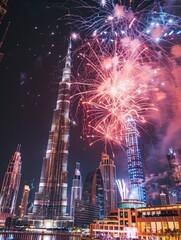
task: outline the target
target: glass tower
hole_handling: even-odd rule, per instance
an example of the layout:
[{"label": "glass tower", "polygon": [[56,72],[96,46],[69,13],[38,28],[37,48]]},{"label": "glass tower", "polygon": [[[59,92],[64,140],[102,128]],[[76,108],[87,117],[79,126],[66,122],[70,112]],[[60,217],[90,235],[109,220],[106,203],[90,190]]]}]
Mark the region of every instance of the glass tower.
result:
[{"label": "glass tower", "polygon": [[143,202],[146,202],[146,196],[145,177],[144,172],[143,161],[141,156],[141,152],[139,146],[138,132],[137,130],[136,123],[134,119],[128,119],[127,124],[126,138],[127,156],[128,165],[129,185],[129,198],[132,199],[136,199]]},{"label": "glass tower", "polygon": [[96,170],[89,173],[88,174],[84,183],[83,190],[83,196],[82,198],[84,201],[97,206],[99,209],[99,218],[103,219],[105,217],[104,200],[104,190],[102,176],[99,168],[96,169]]}]

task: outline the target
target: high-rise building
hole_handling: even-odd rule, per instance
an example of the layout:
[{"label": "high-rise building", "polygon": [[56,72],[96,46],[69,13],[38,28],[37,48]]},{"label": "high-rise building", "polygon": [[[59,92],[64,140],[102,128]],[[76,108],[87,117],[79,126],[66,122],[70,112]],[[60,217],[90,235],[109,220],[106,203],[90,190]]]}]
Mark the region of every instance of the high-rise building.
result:
[{"label": "high-rise building", "polygon": [[80,163],[76,162],[75,174],[73,179],[72,182],[71,194],[70,211],[70,215],[73,216],[74,216],[75,202],[75,200],[81,200],[82,198],[82,177],[80,171]]},{"label": "high-rise building", "polygon": [[110,210],[115,209],[116,205],[116,201],[117,197],[116,192],[117,194],[116,187],[116,168],[113,160],[111,160],[108,154],[104,153],[101,154],[101,159],[99,167],[101,174],[103,182],[104,194],[104,203],[105,215],[109,214]]},{"label": "high-rise building", "polygon": [[85,180],[83,188],[83,195],[82,197],[83,201],[87,202],[93,205],[94,206],[96,205],[99,209],[99,213],[98,217],[102,219],[105,217],[104,200],[104,190],[102,176],[99,168],[96,169],[96,170],[89,173],[88,174]]},{"label": "high-rise building", "polygon": [[126,136],[127,157],[128,165],[129,185],[130,185],[129,194],[129,198],[132,199],[136,199],[143,202],[146,202],[146,195],[145,178],[144,171],[143,162],[139,145],[138,133],[136,123],[134,119],[128,119],[126,126],[127,127]]},{"label": "high-rise building", "polygon": [[181,165],[179,160],[174,150],[172,149],[174,148],[169,148],[167,155],[168,163],[169,163],[170,175],[172,176],[170,176],[172,180],[176,186],[181,186]]},{"label": "high-rise building", "polygon": [[22,166],[20,149],[20,145],[18,145],[16,150],[10,161],[6,172],[4,177],[2,186],[0,194],[0,210],[1,220],[5,218],[4,217],[12,216],[15,214],[17,198],[18,196],[19,189],[21,177],[21,170]]},{"label": "high-rise building", "polygon": [[21,201],[21,205],[19,207],[19,213],[20,217],[22,217],[27,214],[27,211],[28,201],[30,189],[28,185],[25,185],[24,188],[23,195]]},{"label": "high-rise building", "polygon": [[104,186],[102,177],[101,172],[99,168],[97,168],[94,174],[92,184],[92,204],[100,206],[99,207],[99,218],[102,219],[104,218],[106,213],[105,212],[104,191]]},{"label": "high-rise building", "polygon": [[74,226],[79,227],[86,227],[88,228],[91,223],[93,223],[94,220],[99,218],[99,206],[95,204],[87,202],[88,201],[78,200],[79,199],[75,200],[75,205],[74,222]]},{"label": "high-rise building", "polygon": [[93,176],[94,178],[95,171],[92,171],[88,173],[85,180],[83,185],[82,198],[83,200],[89,203],[92,203],[92,188]]},{"label": "high-rise building", "polygon": [[65,67],[63,70],[63,74],[62,79],[59,84],[58,96],[57,98],[56,107],[54,110],[51,128],[49,135],[48,143],[45,157],[43,161],[39,187],[38,191],[35,193],[35,197],[33,209],[32,218],[46,219],[51,220],[59,220],[62,225],[61,219],[66,221],[67,211],[67,198],[68,178],[67,165],[68,157],[69,135],[69,122],[70,94],[71,72],[71,43],[68,48],[68,51],[66,56]]}]

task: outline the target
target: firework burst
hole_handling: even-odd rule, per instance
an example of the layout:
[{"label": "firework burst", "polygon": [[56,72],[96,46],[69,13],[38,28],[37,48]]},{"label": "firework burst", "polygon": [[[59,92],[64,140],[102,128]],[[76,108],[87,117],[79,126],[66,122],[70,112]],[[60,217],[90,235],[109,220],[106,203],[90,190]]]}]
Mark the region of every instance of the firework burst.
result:
[{"label": "firework burst", "polygon": [[83,17],[79,15],[71,15],[71,19],[78,24],[85,37],[80,48],[77,50],[80,63],[79,81],[74,82],[75,85],[80,86],[80,91],[73,96],[81,96],[81,105],[85,111],[87,132],[87,137],[92,139],[92,144],[102,139],[106,144],[110,143],[123,144],[126,127],[126,122],[130,119],[135,119],[138,125],[147,122],[152,112],[158,110],[157,104],[162,98],[163,94],[166,90],[164,89],[163,72],[165,72],[172,78],[169,67],[171,62],[167,51],[161,46],[161,42],[171,42],[169,37],[175,32],[178,36],[179,32],[175,30],[180,26],[180,18],[163,12],[163,7],[160,3],[152,1],[148,2],[144,1],[140,4],[135,1],[122,1],[118,3],[111,1],[101,1],[99,5],[91,6],[84,2],[81,2],[83,8],[87,10],[87,16],[90,12],[90,16]]}]

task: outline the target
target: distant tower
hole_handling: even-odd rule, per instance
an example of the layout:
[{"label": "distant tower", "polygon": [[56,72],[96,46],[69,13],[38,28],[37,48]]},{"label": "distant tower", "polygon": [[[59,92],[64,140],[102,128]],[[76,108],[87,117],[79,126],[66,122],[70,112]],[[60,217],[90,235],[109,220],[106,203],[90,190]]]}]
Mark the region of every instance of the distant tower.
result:
[{"label": "distant tower", "polygon": [[32,178],[29,183],[30,192],[29,193],[28,204],[27,208],[28,214],[31,213],[32,213],[34,200],[35,190],[35,180],[36,179]]},{"label": "distant tower", "polygon": [[103,181],[104,191],[104,195],[105,211],[105,215],[109,214],[110,210],[115,209],[116,207],[116,168],[113,160],[111,160],[108,154],[104,153],[101,154],[101,159],[99,167],[102,177]]},{"label": "distant tower", "polygon": [[181,186],[181,165],[177,156],[176,155],[176,154],[173,149],[174,148],[169,148],[167,155],[168,163],[169,163],[170,173],[171,176],[170,176],[172,180],[176,186]]},{"label": "distant tower", "polygon": [[22,217],[27,214],[27,211],[28,201],[30,189],[28,185],[25,185],[24,188],[23,194],[20,207],[19,206],[20,213],[20,217]]},{"label": "distant tower", "polygon": [[5,213],[3,214],[11,215],[15,214],[16,205],[19,188],[20,184],[21,174],[21,170],[22,166],[20,149],[20,145],[18,145],[17,148],[16,152],[15,152],[10,161],[6,172],[4,177],[0,195],[0,213]]},{"label": "distant tower", "polygon": [[102,219],[105,217],[104,200],[104,190],[102,176],[99,168],[95,169],[97,170],[88,173],[84,183],[83,190],[82,198],[83,200],[84,201],[95,206],[95,205],[98,206],[99,210],[99,218]]},{"label": "distant tower", "polygon": [[167,200],[166,195],[163,191],[160,193],[160,197],[161,205],[166,206],[167,204]]},{"label": "distant tower", "polygon": [[130,190],[130,194],[129,198],[134,199],[136,199],[143,202],[146,202],[146,195],[145,180],[143,164],[143,159],[142,161],[138,140],[138,135],[137,130],[136,123],[134,119],[130,119],[127,121],[126,142],[127,150],[128,170],[129,178]]},{"label": "distant tower", "polygon": [[82,198],[82,177],[80,171],[80,163],[76,162],[75,174],[72,182],[71,194],[70,211],[70,215],[73,216],[74,216],[74,210],[75,204],[75,200],[81,200]]},{"label": "distant tower", "polygon": [[51,129],[49,136],[46,154],[46,156],[43,160],[43,162],[38,192],[35,193],[35,197],[33,209],[33,216],[40,219],[55,219],[60,220],[61,225],[61,219],[64,219],[67,214],[67,197],[68,179],[67,164],[68,158],[69,136],[69,122],[70,94],[71,72],[71,43],[68,48],[68,51],[66,56],[65,67],[63,71],[62,81],[60,81],[59,86],[58,96],[56,106],[54,110]]}]

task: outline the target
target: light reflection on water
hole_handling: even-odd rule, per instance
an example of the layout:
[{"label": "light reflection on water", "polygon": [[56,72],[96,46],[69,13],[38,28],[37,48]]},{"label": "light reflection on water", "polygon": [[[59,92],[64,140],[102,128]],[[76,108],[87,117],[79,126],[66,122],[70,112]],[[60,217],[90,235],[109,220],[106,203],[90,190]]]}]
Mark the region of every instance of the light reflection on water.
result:
[{"label": "light reflection on water", "polygon": [[32,234],[34,235],[28,234],[29,235],[25,234],[20,234],[18,233],[14,234],[10,234],[6,233],[8,234],[0,234],[0,240],[80,240],[80,237],[78,236],[69,236],[71,235],[64,236],[66,235],[62,236],[58,235],[56,236],[48,235],[44,235]]}]

